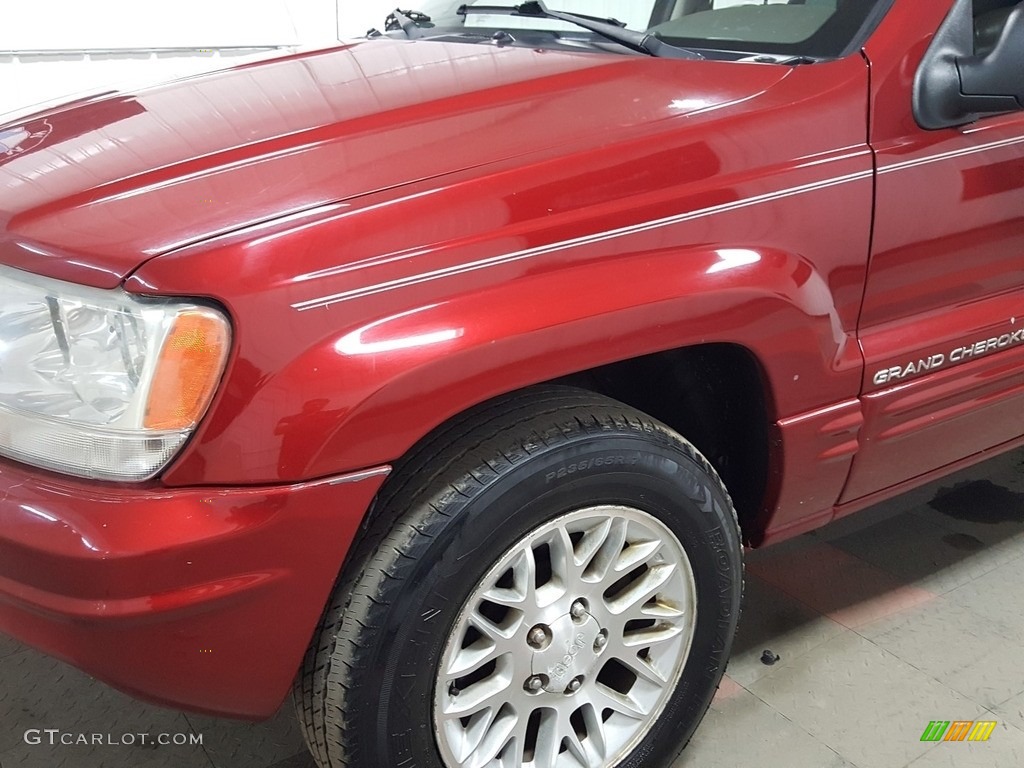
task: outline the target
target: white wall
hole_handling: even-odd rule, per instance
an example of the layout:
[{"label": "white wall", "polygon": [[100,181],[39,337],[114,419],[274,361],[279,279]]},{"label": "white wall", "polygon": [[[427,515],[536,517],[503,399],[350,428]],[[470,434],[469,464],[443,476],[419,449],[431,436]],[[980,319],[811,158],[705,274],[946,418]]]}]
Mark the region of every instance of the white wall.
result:
[{"label": "white wall", "polygon": [[389,13],[397,7],[405,9],[416,9],[420,6],[413,0],[403,0],[397,3],[393,0],[338,0],[339,29],[342,37],[346,37],[362,35],[371,28],[383,30],[384,22]]},{"label": "white wall", "polygon": [[370,26],[381,26],[395,0],[169,0],[0,0],[0,115],[73,94],[93,92],[102,88],[140,85],[227,66],[299,47],[319,47],[333,44],[340,38],[362,35]]},{"label": "white wall", "polygon": [[[591,15],[615,17],[631,26],[646,27],[652,13],[654,0],[548,0],[550,7],[565,11],[586,13]],[[362,34],[372,27],[382,29],[385,18],[396,6],[395,0],[339,0],[340,28],[345,35]],[[400,0],[397,7],[417,9],[423,6],[412,0]],[[521,0],[475,0],[484,4],[514,4]],[[752,0],[732,0],[732,2],[749,2]],[[536,26],[536,22],[531,22],[529,26]],[[782,2],[787,0],[771,0]]]},{"label": "white wall", "polygon": [[[320,47],[363,34],[371,27],[382,28],[387,14],[397,6],[417,9],[417,0],[151,0],[0,0],[0,115],[67,96],[113,87],[130,87],[223,67],[298,47]],[[653,0],[558,0],[560,9],[612,14],[632,24],[650,10]]]}]

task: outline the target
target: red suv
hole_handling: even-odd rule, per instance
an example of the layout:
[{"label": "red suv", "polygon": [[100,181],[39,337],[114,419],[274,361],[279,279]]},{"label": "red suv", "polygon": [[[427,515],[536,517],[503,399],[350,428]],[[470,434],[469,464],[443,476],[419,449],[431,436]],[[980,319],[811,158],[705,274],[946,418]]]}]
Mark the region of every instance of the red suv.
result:
[{"label": "red suv", "polygon": [[538,2],[486,7],[438,0],[401,13],[363,40],[129,93],[109,93],[29,116],[0,132],[0,629],[137,696],[183,708],[256,720],[274,712],[291,689],[311,749],[320,765],[449,768],[666,766],[690,738],[720,682],[740,611],[743,550],[799,534],[1024,441],[1024,9],[1012,0],[818,0],[763,3],[711,0],[633,3],[626,22],[560,12]]}]

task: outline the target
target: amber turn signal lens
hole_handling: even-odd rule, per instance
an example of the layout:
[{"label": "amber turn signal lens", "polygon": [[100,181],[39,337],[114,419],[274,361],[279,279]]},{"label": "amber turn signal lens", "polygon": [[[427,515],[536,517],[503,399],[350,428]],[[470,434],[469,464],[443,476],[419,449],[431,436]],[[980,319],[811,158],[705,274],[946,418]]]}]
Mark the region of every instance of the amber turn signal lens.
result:
[{"label": "amber turn signal lens", "polygon": [[225,322],[217,315],[200,311],[189,311],[178,316],[162,348],[149,395],[144,424],[146,428],[156,430],[179,430],[191,428],[201,419],[219,382],[228,353],[229,335]]}]

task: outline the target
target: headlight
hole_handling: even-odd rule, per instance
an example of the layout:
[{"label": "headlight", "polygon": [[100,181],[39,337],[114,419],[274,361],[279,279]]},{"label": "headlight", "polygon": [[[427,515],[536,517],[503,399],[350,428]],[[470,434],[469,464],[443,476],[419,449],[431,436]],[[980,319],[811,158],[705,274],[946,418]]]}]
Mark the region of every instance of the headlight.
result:
[{"label": "headlight", "polygon": [[46,279],[0,266],[0,454],[25,463],[80,477],[135,482],[153,477],[174,457],[203,416],[221,378],[230,345],[230,328],[223,314],[207,307],[173,301],[137,298],[121,290],[104,291]]}]

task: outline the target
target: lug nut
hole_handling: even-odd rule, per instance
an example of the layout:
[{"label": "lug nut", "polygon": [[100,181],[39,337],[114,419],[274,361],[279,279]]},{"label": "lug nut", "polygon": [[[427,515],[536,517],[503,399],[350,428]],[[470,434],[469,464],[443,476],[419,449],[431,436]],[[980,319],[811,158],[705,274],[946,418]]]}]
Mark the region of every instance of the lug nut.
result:
[{"label": "lug nut", "polygon": [[538,692],[544,687],[544,683],[541,677],[536,675],[529,678],[526,682],[525,687],[527,691]]},{"label": "lug nut", "polygon": [[574,620],[579,621],[583,619],[587,614],[587,604],[582,600],[577,600],[571,605],[570,614]]},{"label": "lug nut", "polygon": [[582,686],[582,678],[578,677],[570,681],[566,689],[566,693],[570,693],[569,694],[577,692]]},{"label": "lug nut", "polygon": [[602,651],[607,644],[608,640],[607,636],[603,632],[598,635],[594,642],[594,649],[596,653]]},{"label": "lug nut", "polygon": [[549,636],[547,629],[543,625],[539,625],[532,628],[527,635],[527,641],[530,646],[536,649],[543,648],[547,643]]}]

